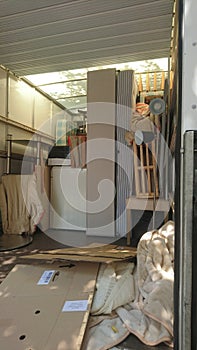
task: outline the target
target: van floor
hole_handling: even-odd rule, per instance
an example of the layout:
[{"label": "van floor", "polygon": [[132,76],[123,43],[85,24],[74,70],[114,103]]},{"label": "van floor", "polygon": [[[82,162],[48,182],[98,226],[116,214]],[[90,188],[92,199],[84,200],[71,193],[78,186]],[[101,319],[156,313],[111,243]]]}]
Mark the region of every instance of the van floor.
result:
[{"label": "van floor", "polygon": [[[24,247],[17,249],[11,250],[7,250],[0,252],[0,283],[2,282],[11,270],[16,264],[24,264],[24,259],[20,258],[24,255],[29,255],[37,253],[40,251],[52,249],[56,249],[65,247],[65,245],[58,242],[52,239],[46,234],[38,230],[33,236],[33,241],[28,245]],[[117,346],[118,349],[123,350],[169,350],[169,347],[164,344],[162,344],[153,347],[145,345],[140,341],[139,342],[138,338],[131,334],[122,343]],[[126,238],[122,236],[122,238],[112,244],[117,244],[125,246],[126,244]],[[37,265],[42,264],[42,261],[28,259],[28,264]],[[43,263],[47,263],[44,260]],[[70,234],[70,231],[67,233]]]}]

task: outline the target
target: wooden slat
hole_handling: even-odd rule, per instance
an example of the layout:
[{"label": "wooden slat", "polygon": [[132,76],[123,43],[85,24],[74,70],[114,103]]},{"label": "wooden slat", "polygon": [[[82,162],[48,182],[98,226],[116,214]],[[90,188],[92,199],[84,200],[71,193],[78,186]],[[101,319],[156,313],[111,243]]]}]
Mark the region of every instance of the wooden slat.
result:
[{"label": "wooden slat", "polygon": [[[153,169],[155,167],[153,165],[145,166],[145,164],[143,168],[146,170],[149,169]],[[141,168],[139,165],[138,167],[139,171]]]},{"label": "wooden slat", "polygon": [[147,92],[150,91],[150,78],[149,73],[146,73],[146,90]]},{"label": "wooden slat", "polygon": [[43,252],[45,254],[56,254],[54,255],[61,254],[72,255],[87,256],[85,255],[96,257],[96,256],[101,257],[108,257],[113,258],[113,257],[122,259],[125,257],[130,257],[130,255],[135,249],[122,246],[112,245],[105,245],[94,247],[91,246],[85,247],[65,248],[61,249],[51,250]]},{"label": "wooden slat", "polygon": [[161,81],[161,85],[160,89],[163,90],[164,90],[165,82],[165,72],[162,72]]},{"label": "wooden slat", "polygon": [[[149,156],[149,146],[150,145],[146,144],[146,158],[147,168],[146,166],[147,170],[147,177],[148,183],[147,181],[148,185],[148,191],[149,193],[153,192],[151,190],[151,178],[150,171]],[[151,167],[152,169],[152,166]]]},{"label": "wooden slat", "polygon": [[124,246],[112,245],[108,245],[94,246],[88,245],[90,246],[84,247],[64,248],[62,249],[50,250],[31,255],[21,257],[25,259],[52,260],[65,260],[91,262],[110,263],[114,261],[126,261],[136,256],[136,248]]},{"label": "wooden slat", "polygon": [[141,168],[141,174],[142,188],[142,192],[143,192],[147,191],[145,189],[145,177],[144,164],[143,149],[143,145],[138,146],[140,147],[140,156],[141,160],[140,158]]},{"label": "wooden slat", "polygon": [[138,166],[139,159],[138,158],[138,151],[137,146],[135,142],[133,142],[134,159],[134,166],[135,182],[135,186],[136,194],[137,196],[140,192],[140,183],[139,179]]},{"label": "wooden slat", "polygon": [[154,188],[154,193],[157,198],[159,194],[158,182],[157,171],[156,155],[155,145],[155,141],[153,141],[152,144],[152,151],[153,167],[154,165],[153,172]]},{"label": "wooden slat", "polygon": [[154,72],[154,77],[153,86],[153,90],[156,91],[157,89],[157,74],[158,73]]},{"label": "wooden slat", "polygon": [[172,71],[170,71],[170,88],[172,91],[173,86],[174,72]]},{"label": "wooden slat", "polygon": [[156,200],[156,206],[153,198],[146,199],[148,198],[137,198],[134,196],[127,198],[127,203],[126,207],[129,211],[129,209],[134,210],[143,210],[153,211],[154,209],[157,211],[161,211],[168,212],[170,208],[171,204],[170,200],[168,200],[160,199]]},{"label": "wooden slat", "polygon": [[92,256],[87,255],[73,254],[58,254],[40,253],[31,255],[23,256],[21,257],[25,259],[48,260],[53,261],[53,260],[57,260],[57,261],[61,260],[72,261],[89,262],[106,263],[108,264],[114,262],[127,261],[135,257],[137,253],[136,249],[132,249],[125,257],[123,253],[121,258],[120,254],[114,257],[115,256],[96,256],[92,255]]},{"label": "wooden slat", "polygon": [[[154,196],[159,197],[159,184],[157,170],[157,164],[155,146],[155,140],[148,144],[138,146],[133,142],[134,158],[134,167],[135,181],[136,193],[136,197],[141,198],[153,198]],[[151,154],[152,151],[152,156]]]},{"label": "wooden slat", "polygon": [[139,74],[139,78],[138,87],[138,91],[141,92],[143,91],[143,87],[142,78],[141,74]]}]

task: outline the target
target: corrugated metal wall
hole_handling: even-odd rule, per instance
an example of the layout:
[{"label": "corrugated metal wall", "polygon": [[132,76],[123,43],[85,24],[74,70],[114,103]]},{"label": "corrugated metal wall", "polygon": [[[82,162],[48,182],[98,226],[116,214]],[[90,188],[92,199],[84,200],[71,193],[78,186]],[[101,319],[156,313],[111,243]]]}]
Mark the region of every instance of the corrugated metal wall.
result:
[{"label": "corrugated metal wall", "polygon": [[132,107],[132,93],[134,86],[134,71],[123,71],[118,73],[117,78],[117,100],[116,123],[117,127],[116,142],[116,194],[116,234],[122,236],[126,234],[126,213],[125,209],[126,205],[126,198],[128,198],[131,193],[132,187],[132,151],[130,147],[126,145],[125,136],[126,131],[131,131],[131,119]]}]

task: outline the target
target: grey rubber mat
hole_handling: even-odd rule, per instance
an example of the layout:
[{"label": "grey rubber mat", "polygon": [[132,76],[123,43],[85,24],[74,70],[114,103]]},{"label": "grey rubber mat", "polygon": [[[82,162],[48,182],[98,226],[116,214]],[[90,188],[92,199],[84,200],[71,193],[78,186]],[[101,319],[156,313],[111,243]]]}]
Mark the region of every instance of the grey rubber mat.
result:
[{"label": "grey rubber mat", "polygon": [[8,235],[4,234],[0,236],[0,251],[4,251],[17,249],[25,246],[29,244],[33,241],[33,237],[29,235],[24,235],[26,236],[20,235],[15,235],[10,234]]}]

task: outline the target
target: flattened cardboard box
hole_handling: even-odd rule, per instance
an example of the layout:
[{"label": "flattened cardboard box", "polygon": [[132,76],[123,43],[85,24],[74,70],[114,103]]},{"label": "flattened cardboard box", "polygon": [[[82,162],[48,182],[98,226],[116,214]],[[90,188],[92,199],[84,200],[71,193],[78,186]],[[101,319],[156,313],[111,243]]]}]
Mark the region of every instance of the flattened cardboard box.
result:
[{"label": "flattened cardboard box", "polygon": [[90,247],[92,246],[77,248],[66,248],[46,251],[42,253],[33,254],[26,256],[21,257],[24,258],[37,259],[44,260],[59,260],[82,261],[96,262],[105,263],[109,263],[117,261],[125,261],[130,260],[136,257],[137,252],[136,248],[127,247],[114,245],[102,245],[101,247],[97,246],[98,247]]},{"label": "flattened cardboard box", "polygon": [[0,349],[5,350],[80,350],[87,323],[93,297],[99,264],[91,263],[75,263],[62,268],[57,264],[41,266],[16,265],[8,275],[0,286]]}]

